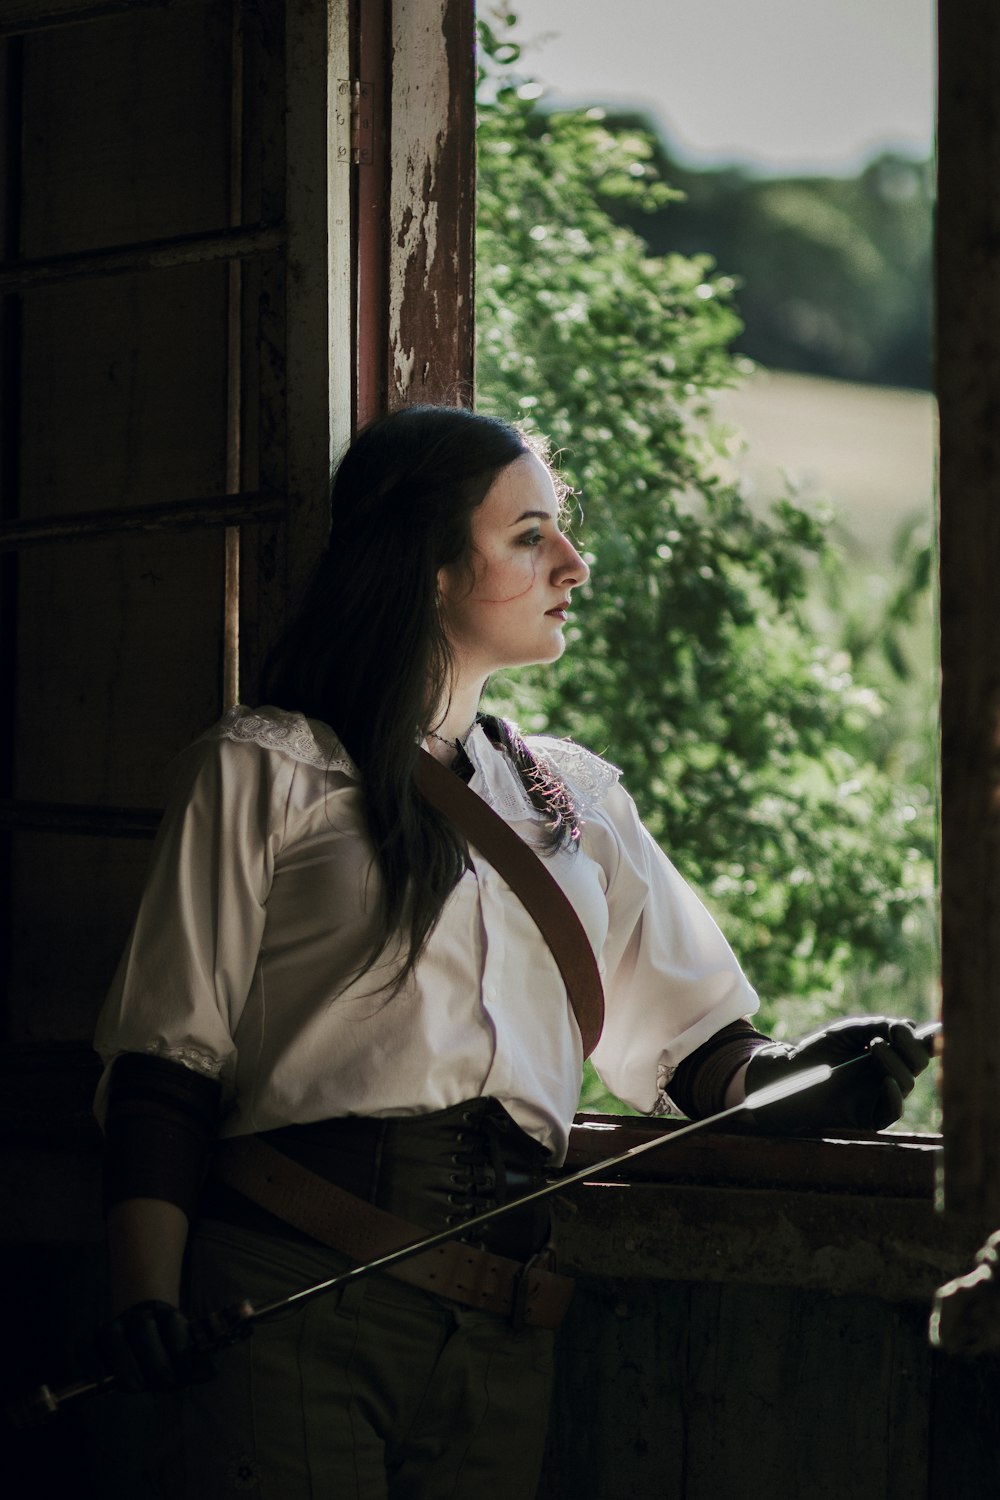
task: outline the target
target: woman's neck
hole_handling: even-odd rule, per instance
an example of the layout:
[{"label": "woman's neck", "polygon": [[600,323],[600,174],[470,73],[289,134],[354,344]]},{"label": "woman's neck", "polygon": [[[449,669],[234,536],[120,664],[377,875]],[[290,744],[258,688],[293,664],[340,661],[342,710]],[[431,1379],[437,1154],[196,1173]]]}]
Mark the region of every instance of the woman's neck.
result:
[{"label": "woman's neck", "polygon": [[463,743],[475,723],[486,679],[470,683],[459,683],[452,690],[446,702],[431,722],[432,734],[429,738],[427,748],[440,759],[447,761],[453,758],[455,745]]}]

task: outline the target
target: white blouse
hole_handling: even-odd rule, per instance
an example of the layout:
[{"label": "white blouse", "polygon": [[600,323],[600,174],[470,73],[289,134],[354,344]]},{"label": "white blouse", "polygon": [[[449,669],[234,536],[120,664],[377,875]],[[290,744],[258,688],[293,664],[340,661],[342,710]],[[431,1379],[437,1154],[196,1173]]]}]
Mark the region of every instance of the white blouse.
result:
[{"label": "white blouse", "polygon": [[[100,1018],[95,1044],[107,1064],[122,1051],[155,1053],[221,1078],[229,1105],[222,1134],[236,1135],[342,1115],[401,1116],[442,1109],[476,1095],[496,1097],[523,1129],[563,1159],[581,1084],[582,1043],[559,971],[533,920],[502,878],[475,850],[410,978],[390,999],[383,988],[400,963],[402,943],[358,980],[377,877],[362,827],[359,775],[330,728],[275,708],[235,709],[182,755],[134,929]],[[758,1009],[758,1000],[712,917],[646,832],[613,767],[570,742],[539,737],[528,740],[532,752],[561,775],[576,799],[581,821],[581,844],[546,856],[549,869],[574,905],[599,961],[606,994],[606,1021],[593,1061],[608,1089],[644,1112],[669,1108],[666,1090],[679,1062],[723,1026]],[[542,821],[507,759],[477,725],[465,745],[475,771],[470,785],[529,842],[539,842]]]}]

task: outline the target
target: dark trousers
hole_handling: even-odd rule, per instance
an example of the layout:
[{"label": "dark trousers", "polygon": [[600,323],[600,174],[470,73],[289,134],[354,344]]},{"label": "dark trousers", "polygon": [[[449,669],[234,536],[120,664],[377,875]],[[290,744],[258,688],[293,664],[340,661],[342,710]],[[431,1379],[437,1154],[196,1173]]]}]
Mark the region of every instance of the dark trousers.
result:
[{"label": "dark trousers", "polygon": [[[163,1493],[179,1500],[417,1500],[535,1500],[548,1417],[554,1336],[551,1330],[529,1327],[516,1331],[504,1319],[431,1296],[382,1275],[339,1289],[255,1330],[250,1339],[218,1355],[218,1377],[180,1397]],[[247,1296],[257,1306],[337,1273],[351,1264],[338,1252],[208,1220],[193,1237],[190,1256],[192,1312],[203,1313]]]}]

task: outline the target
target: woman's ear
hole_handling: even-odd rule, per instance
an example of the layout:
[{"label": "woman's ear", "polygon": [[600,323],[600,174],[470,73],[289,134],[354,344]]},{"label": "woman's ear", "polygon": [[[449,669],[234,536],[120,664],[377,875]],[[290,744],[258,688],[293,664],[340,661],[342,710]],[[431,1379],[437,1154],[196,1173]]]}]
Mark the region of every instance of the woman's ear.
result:
[{"label": "woman's ear", "polygon": [[473,547],[467,555],[458,561],[439,568],[437,574],[437,595],[439,604],[443,605],[459,603],[469,597],[475,590],[483,560]]},{"label": "woman's ear", "polygon": [[449,605],[464,596],[472,586],[472,580],[465,577],[462,567],[453,565],[440,567],[437,574],[437,598],[439,607]]}]

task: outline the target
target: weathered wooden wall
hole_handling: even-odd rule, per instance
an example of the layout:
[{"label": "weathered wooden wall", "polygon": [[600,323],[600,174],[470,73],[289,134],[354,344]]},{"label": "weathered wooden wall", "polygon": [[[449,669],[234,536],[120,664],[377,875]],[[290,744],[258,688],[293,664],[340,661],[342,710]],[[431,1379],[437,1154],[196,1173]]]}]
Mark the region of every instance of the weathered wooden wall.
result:
[{"label": "weathered wooden wall", "polygon": [[[225,264],[213,260],[112,276],[72,274],[61,258],[116,246],[203,234],[226,224],[228,40],[216,14],[190,7],[172,16],[123,17],[106,27],[33,32],[7,44],[9,111],[21,124],[18,178],[8,184],[7,265],[45,263],[52,278],[10,290],[4,304],[5,368],[19,376],[19,425],[8,428],[3,518],[22,525],[196,497],[219,498],[225,489],[226,335]],[[137,848],[131,841],[32,827],[32,805],[137,808],[156,804],[164,762],[180,740],[216,709],[222,650],[222,535],[218,527],[170,535],[89,533],[84,522],[74,535],[25,547],[16,558],[16,591],[7,606],[13,654],[4,703],[15,742],[7,792],[15,804],[12,961],[6,1007],[8,1034],[15,1044],[84,1039],[92,1022],[94,988],[111,963],[134,887]],[[165,81],[187,72],[190,92],[170,91]],[[205,173],[192,181],[188,168],[196,151]]]},{"label": "weathered wooden wall", "polygon": [[[932,1351],[927,1335],[931,1295],[954,1265],[966,1269],[990,1219],[935,1210],[939,1148],[930,1137],[872,1138],[819,1142],[709,1133],[673,1143],[573,1191],[557,1208],[561,1258],[580,1280],[558,1351],[555,1417],[540,1500],[628,1500],[651,1491],[667,1500],[711,1500],[730,1494],[761,1500],[986,1500],[1000,1494],[1000,1448],[991,1414],[1000,1395],[1000,1356],[963,1361]],[[572,1134],[571,1166],[579,1167],[634,1146],[663,1125],[584,1118]]]},{"label": "weathered wooden wall", "polygon": [[661,1500],[716,1500],[727,1495],[756,1500],[990,1500],[1000,1493],[1000,1449],[994,1431],[1000,1360],[961,1364],[930,1355],[926,1337],[926,1308],[921,1304],[889,1305],[876,1296],[832,1296],[789,1286],[767,1288],[584,1278],[578,1288],[560,1347],[557,1388],[560,1419],[553,1430],[541,1500],[627,1500],[653,1493]]},{"label": "weathered wooden wall", "polygon": [[[351,431],[350,312],[329,271],[347,253],[350,170],[330,161],[331,78],[348,69],[348,0],[256,6],[224,0],[114,6],[19,0],[0,7],[0,78],[3,90],[0,447],[3,649],[0,856],[4,882],[2,1118],[5,1164],[0,1200],[5,1277],[19,1309],[5,1327],[5,1398],[51,1359],[65,1368],[105,1306],[97,1142],[89,1112],[96,1069],[89,1038],[132,919],[171,757],[215,719],[239,687],[254,698],[260,661],[327,537],[330,452]],[[63,1492],[86,1494],[103,1482],[72,1419],[27,1450],[28,1472],[9,1492],[43,1495],[61,1471]]]}]

